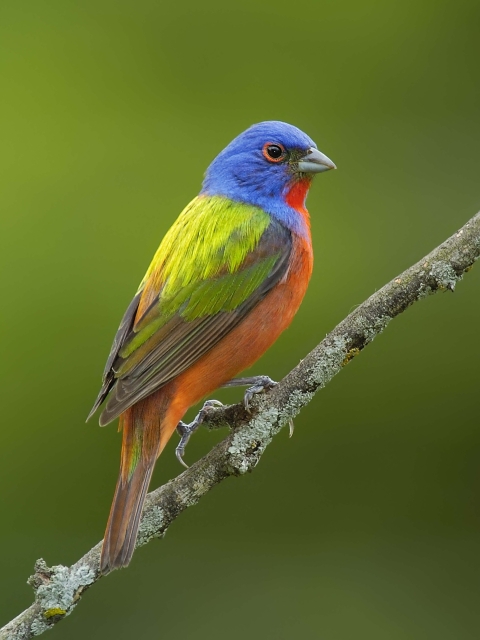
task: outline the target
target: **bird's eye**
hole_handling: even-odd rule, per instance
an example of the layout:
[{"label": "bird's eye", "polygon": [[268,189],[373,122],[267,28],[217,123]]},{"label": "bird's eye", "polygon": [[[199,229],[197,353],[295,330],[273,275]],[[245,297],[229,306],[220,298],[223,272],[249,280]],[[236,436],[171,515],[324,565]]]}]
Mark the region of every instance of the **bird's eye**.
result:
[{"label": "bird's eye", "polygon": [[263,154],[266,159],[271,162],[279,162],[283,160],[287,157],[287,153],[284,147],[280,144],[276,144],[269,142],[263,146]]}]

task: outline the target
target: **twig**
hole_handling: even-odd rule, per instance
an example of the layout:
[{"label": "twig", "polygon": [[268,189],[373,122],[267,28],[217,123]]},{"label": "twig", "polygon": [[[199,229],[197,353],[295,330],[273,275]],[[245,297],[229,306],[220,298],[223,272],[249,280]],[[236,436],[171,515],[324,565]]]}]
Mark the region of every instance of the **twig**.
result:
[{"label": "twig", "polygon": [[[233,475],[241,475],[254,469],[272,438],[311,400],[318,389],[324,387],[339,371],[386,327],[389,321],[415,302],[437,291],[454,290],[456,284],[480,256],[480,212],[461,229],[427,256],[386,285],[353,311],[272,390],[255,398],[251,414],[247,413],[241,404],[212,409],[205,425],[211,428],[229,426],[233,431],[206,455],[185,472],[147,496],[137,543],[137,547],[163,536],[169,526],[184,509],[197,503],[203,495],[224,479]],[[100,542],[70,568],[60,565],[49,568],[42,559],[35,564],[35,573],[28,581],[35,591],[35,603],[0,630],[0,640],[23,640],[43,633],[72,612],[85,590],[99,579],[99,561],[101,546]]]}]

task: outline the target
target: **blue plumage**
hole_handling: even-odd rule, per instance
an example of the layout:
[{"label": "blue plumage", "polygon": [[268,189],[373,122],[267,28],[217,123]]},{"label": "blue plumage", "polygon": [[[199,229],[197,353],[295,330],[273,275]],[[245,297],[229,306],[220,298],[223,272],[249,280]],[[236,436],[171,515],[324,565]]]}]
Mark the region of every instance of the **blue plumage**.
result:
[{"label": "blue plumage", "polygon": [[297,152],[299,156],[311,149],[317,147],[314,141],[297,127],[280,121],[266,121],[254,125],[238,136],[217,156],[206,171],[201,193],[205,195],[221,195],[236,201],[248,203],[259,207],[293,231],[301,235],[306,233],[304,220],[295,209],[287,204],[285,197],[297,175],[292,173],[291,163],[274,163],[266,161],[262,150],[266,142],[278,143],[284,146],[286,150]]}]

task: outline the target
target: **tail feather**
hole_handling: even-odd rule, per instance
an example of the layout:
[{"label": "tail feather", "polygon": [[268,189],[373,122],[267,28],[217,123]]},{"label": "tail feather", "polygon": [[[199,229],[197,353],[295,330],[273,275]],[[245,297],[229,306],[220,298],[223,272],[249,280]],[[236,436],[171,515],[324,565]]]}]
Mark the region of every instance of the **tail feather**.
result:
[{"label": "tail feather", "polygon": [[122,431],[122,447],[120,471],[106,529],[102,550],[100,565],[101,572],[105,574],[115,569],[127,566],[133,554],[145,498],[159,451],[161,432],[160,415],[147,410],[154,404],[145,401],[129,409],[121,416],[119,426]]},{"label": "tail feather", "polygon": [[170,414],[168,409],[170,396],[167,389],[160,389],[154,394],[132,406],[121,415],[119,426],[123,433],[120,471],[104,538],[100,563],[101,573],[106,574],[114,569],[128,566],[134,550],[145,497],[150,483],[156,460],[172,434],[179,419],[177,413]]},{"label": "tail feather", "polygon": [[125,482],[120,474],[117,484],[104,539],[100,564],[100,570],[104,575],[115,569],[128,566],[134,551],[137,535],[144,502],[155,464],[155,459],[146,467],[140,459],[131,478]]}]

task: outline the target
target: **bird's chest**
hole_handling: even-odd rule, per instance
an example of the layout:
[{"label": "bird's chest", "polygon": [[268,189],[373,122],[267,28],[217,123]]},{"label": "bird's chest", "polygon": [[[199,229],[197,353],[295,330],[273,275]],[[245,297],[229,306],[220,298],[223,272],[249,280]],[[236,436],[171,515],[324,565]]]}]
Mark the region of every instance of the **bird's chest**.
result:
[{"label": "bird's chest", "polygon": [[307,289],[313,268],[313,253],[310,238],[293,234],[292,241],[292,250],[287,271],[277,288],[277,292],[276,301],[279,305],[277,316],[282,316],[287,327],[291,322],[302,301]]}]

